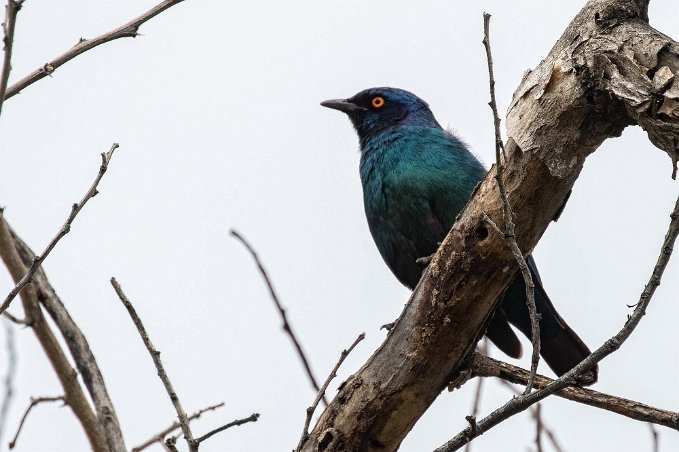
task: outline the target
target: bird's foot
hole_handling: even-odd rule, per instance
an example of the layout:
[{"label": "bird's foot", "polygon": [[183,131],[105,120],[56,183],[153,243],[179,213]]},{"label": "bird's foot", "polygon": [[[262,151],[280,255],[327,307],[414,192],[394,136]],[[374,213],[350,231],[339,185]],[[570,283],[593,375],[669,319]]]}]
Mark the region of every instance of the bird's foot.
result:
[{"label": "bird's foot", "polygon": [[395,325],[396,322],[392,322],[385,324],[380,327],[380,330],[384,329],[388,331],[389,332],[392,330]]},{"label": "bird's foot", "polygon": [[433,255],[418,258],[417,260],[416,258],[416,263],[421,264],[425,266],[428,266],[431,262],[432,261],[435,254],[431,254]]},{"label": "bird's foot", "polygon": [[598,376],[596,371],[590,369],[581,374],[574,377],[575,382],[577,386],[590,386],[597,382]]}]

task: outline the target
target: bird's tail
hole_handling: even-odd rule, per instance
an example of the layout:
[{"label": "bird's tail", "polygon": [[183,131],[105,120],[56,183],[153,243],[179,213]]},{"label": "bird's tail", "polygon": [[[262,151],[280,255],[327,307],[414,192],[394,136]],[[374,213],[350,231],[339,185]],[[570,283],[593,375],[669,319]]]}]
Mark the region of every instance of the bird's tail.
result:
[{"label": "bird's tail", "polygon": [[[590,354],[590,350],[580,338],[567,324],[563,318],[559,315],[544,289],[534,261],[530,256],[527,261],[535,284],[535,300],[537,311],[541,315],[540,326],[540,349],[542,357],[552,370],[559,376],[563,375],[574,367]],[[517,273],[516,277],[507,290],[500,306],[504,312],[508,321],[515,326],[528,338],[532,338],[530,317],[525,301],[525,284],[521,274]],[[581,384],[588,385],[596,382],[598,375],[598,367],[596,366],[578,379]]]}]

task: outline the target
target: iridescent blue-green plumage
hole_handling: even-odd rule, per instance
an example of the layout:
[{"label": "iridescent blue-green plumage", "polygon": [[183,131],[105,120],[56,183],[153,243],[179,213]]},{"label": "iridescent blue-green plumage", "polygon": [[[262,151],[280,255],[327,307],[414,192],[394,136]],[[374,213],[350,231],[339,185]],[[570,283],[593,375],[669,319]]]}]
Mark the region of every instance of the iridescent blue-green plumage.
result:
[{"label": "iridescent blue-green plumage", "polygon": [[[468,201],[476,185],[487,173],[481,164],[458,138],[441,127],[425,102],[409,92],[393,88],[370,88],[350,98],[322,102],[324,106],[346,112],[359,136],[361,156],[360,168],[365,210],[371,232],[378,249],[390,269],[403,284],[412,289],[418,282],[425,266],[416,260],[433,254]],[[541,348],[544,359],[557,374],[561,375],[579,363],[590,351],[557,313],[543,288],[533,258],[528,259],[536,285],[536,304],[541,317]],[[518,357],[521,353],[521,346],[509,322],[530,338],[530,320],[526,305],[523,279],[519,273],[506,292],[486,332],[489,338],[508,355]]]}]

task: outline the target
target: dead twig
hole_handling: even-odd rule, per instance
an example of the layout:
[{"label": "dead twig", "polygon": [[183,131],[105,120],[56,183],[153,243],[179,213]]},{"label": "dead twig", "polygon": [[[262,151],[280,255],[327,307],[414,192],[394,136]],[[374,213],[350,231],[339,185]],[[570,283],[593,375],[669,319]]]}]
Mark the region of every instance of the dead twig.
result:
[{"label": "dead twig", "polygon": [[142,322],[136,311],[122,289],[117,281],[113,276],[111,283],[121,301],[127,310],[145,345],[155,365],[157,372],[176,411],[182,432],[187,442],[190,452],[198,452],[198,444],[194,439],[189,424],[187,416],[160,359],[160,352],[154,347]]},{"label": "dead twig", "polygon": [[[264,280],[270,295],[279,313],[283,323],[282,328],[288,335],[292,341],[301,362],[313,387],[317,393],[320,392],[320,388],[312,372],[309,361],[306,356],[287,318],[286,310],[281,304],[271,281],[262,263],[259,258],[257,253],[249,243],[240,233],[231,228],[230,234],[244,245],[253,258]],[[328,403],[324,395],[322,399],[326,407]]]},{"label": "dead twig", "polygon": [[651,433],[652,439],[652,452],[659,452],[659,433],[658,431],[652,423],[648,424]]},{"label": "dead twig", "polygon": [[29,326],[29,323],[27,319],[21,319],[15,316],[7,311],[6,311],[2,313],[2,314],[6,319],[18,325],[27,326]]},{"label": "dead twig", "polygon": [[542,422],[541,411],[541,404],[539,403],[535,405],[535,414],[534,418],[536,423],[536,435],[535,440],[536,448],[536,452],[543,452],[542,441],[543,426]]},{"label": "dead twig", "polygon": [[[533,379],[537,371],[540,355],[540,328],[539,323],[540,317],[536,308],[534,294],[534,284],[530,270],[516,240],[515,227],[513,220],[514,215],[508,200],[503,178],[504,166],[500,155],[505,151],[500,131],[500,124],[495,95],[495,83],[489,33],[490,14],[484,12],[484,34],[483,43],[486,53],[489,76],[489,86],[491,100],[489,104],[491,108],[494,120],[496,167],[496,178],[502,202],[505,227],[504,233],[491,221],[492,226],[503,235],[517,262],[525,283],[526,300],[531,322],[531,341],[532,345],[531,372],[533,377],[529,379],[529,383],[525,390],[525,395],[531,391]],[[491,220],[486,217],[487,221]]]},{"label": "dead twig", "polygon": [[259,413],[254,413],[246,418],[236,420],[217,428],[210,431],[204,435],[196,439],[195,442],[199,444],[208,439],[214,435],[232,427],[242,425],[251,422],[256,422],[260,417]]},{"label": "dead twig", "polygon": [[350,347],[342,351],[339,359],[332,371],[325,381],[318,393],[311,406],[306,411],[306,418],[301,439],[295,451],[300,451],[309,436],[308,430],[314,412],[331,381],[335,378],[338,370],[346,358],[356,346],[360,342],[365,338],[365,333],[361,333],[354,341]]},{"label": "dead twig", "polygon": [[9,76],[11,69],[11,61],[14,37],[14,33],[17,15],[22,6],[24,0],[8,0],[6,7],[6,11],[5,20],[3,24],[4,34],[3,43],[4,41],[4,57],[2,71],[0,75],[0,113],[1,113],[7,87]]},{"label": "dead twig", "polygon": [[63,237],[70,232],[71,224],[87,202],[98,193],[97,188],[99,183],[106,172],[114,151],[120,146],[114,142],[109,151],[101,154],[102,162],[98,173],[93,183],[80,202],[73,204],[71,211],[66,221],[57,234],[49,243],[41,255],[34,256],[33,261],[28,271],[17,283],[7,296],[0,307],[0,314],[5,311],[16,296],[31,280],[34,274],[38,269],[59,241]]},{"label": "dead twig", "polygon": [[[156,443],[158,443],[164,446],[164,438],[168,435],[181,427],[179,422],[175,421],[172,424],[131,450],[131,452],[140,452],[145,449]],[[201,417],[204,413],[216,410],[224,406],[224,402],[210,406],[200,410],[188,416],[187,419],[190,422]]]},{"label": "dead twig", "polygon": [[[482,392],[483,385],[484,379],[478,379],[473,403],[472,408],[471,416],[475,419],[478,414]],[[486,355],[488,351],[488,340],[485,336],[482,340],[481,344],[478,348],[478,352],[483,355]],[[465,448],[465,452],[471,452],[472,443],[468,442]]]},{"label": "dead twig", "polygon": [[14,381],[16,376],[17,364],[17,353],[14,326],[6,319],[2,321],[5,331],[7,354],[7,372],[4,379],[4,388],[5,388],[3,400],[0,409],[0,444],[1,442],[10,408],[14,397]]},{"label": "dead twig", "polygon": [[[637,420],[665,426],[679,431],[679,413],[660,409],[635,401],[588,389],[573,386],[565,388],[555,392],[557,396],[580,403],[599,408]],[[527,383],[529,372],[519,367],[479,354],[474,354],[471,361],[472,376],[500,378],[503,383],[523,385]],[[535,379],[534,388],[539,389],[545,388],[556,380],[538,374]]]},{"label": "dead twig", "polygon": [[[661,280],[672,253],[674,244],[679,233],[679,196],[670,215],[671,221],[662,245],[660,253],[649,280],[641,294],[637,306],[621,330],[576,366],[558,379],[552,381],[540,390],[514,398],[479,422],[474,436],[478,436],[501,422],[522,411],[550,395],[556,393],[573,384],[575,378],[621,347],[640,322]],[[468,427],[442,446],[437,448],[435,452],[450,452],[459,449],[470,440],[470,431]],[[664,422],[653,422],[677,429],[672,422],[679,423],[679,414],[673,412],[671,418]],[[641,419],[652,423],[654,419]],[[616,408],[613,404],[611,411]],[[567,390],[573,391],[574,387]],[[638,402],[629,401],[635,404]]]},{"label": "dead twig", "polygon": [[56,396],[54,397],[43,397],[31,398],[30,403],[23,415],[21,419],[16,432],[13,439],[9,444],[9,449],[13,449],[15,446],[23,426],[29,414],[34,407],[41,403],[48,402],[62,401],[66,405],[65,396]]},{"label": "dead twig", "polygon": [[8,99],[15,95],[28,86],[52,74],[61,66],[79,55],[100,45],[120,38],[131,37],[135,37],[139,35],[138,30],[141,25],[169,8],[183,1],[184,0],[165,0],[131,21],[115,29],[89,40],[81,38],[79,42],[65,53],[52,60],[25,77],[11,85],[7,90],[4,99]]},{"label": "dead twig", "polygon": [[[530,409],[531,415],[535,421],[540,423],[542,432],[547,436],[555,451],[556,452],[564,452],[554,433],[545,423],[542,414],[541,409],[538,413],[537,407],[542,406],[539,402],[534,408]],[[499,382],[511,391],[517,396],[521,395],[523,393],[515,388],[510,382],[506,380],[500,379]]]}]

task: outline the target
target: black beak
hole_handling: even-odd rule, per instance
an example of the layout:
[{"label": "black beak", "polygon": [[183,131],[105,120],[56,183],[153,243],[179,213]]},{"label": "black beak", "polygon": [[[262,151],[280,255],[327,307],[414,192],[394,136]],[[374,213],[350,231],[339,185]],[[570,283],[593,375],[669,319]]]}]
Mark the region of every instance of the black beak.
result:
[{"label": "black beak", "polygon": [[366,108],[355,104],[346,99],[334,99],[332,100],[328,100],[321,102],[320,106],[321,105],[325,107],[338,110],[348,114],[359,111],[363,111],[367,110]]}]

